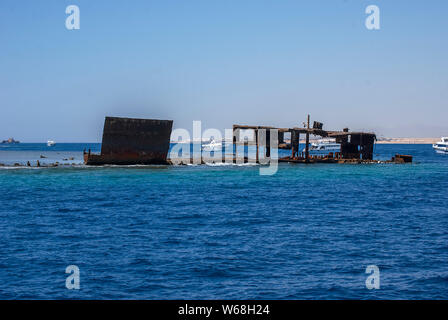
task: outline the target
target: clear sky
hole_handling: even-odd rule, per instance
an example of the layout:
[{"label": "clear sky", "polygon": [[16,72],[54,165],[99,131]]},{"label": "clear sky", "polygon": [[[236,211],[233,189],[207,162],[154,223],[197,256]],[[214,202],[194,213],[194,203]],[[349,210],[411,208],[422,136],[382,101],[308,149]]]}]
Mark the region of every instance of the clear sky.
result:
[{"label": "clear sky", "polygon": [[[438,0],[344,0],[308,1],[292,0],[220,0],[160,0],[156,1],[44,0],[0,0],[0,139],[12,137],[25,142],[38,142],[53,139],[59,142],[100,142],[105,115],[131,117],[173,119],[176,127],[191,129],[193,120],[202,120],[204,128],[226,128],[235,123],[273,125],[283,127],[301,125],[309,112],[313,120],[324,122],[324,129],[340,129],[347,126],[352,129],[373,130],[379,135],[393,137],[437,137],[448,134],[448,1]],[[366,7],[372,3],[380,8],[381,30],[369,30],[365,27]],[[80,7],[80,30],[67,30],[65,8],[72,3]]]}]

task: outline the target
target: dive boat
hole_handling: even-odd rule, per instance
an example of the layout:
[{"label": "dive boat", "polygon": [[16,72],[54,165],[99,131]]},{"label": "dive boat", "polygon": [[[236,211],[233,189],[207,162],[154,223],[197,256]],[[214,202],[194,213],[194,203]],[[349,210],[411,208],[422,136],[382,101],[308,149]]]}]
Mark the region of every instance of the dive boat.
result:
[{"label": "dive boat", "polygon": [[213,139],[210,139],[207,143],[203,143],[202,146],[202,150],[207,151],[216,151],[223,146],[221,142],[217,142]]},{"label": "dive boat", "polygon": [[448,153],[448,137],[442,137],[440,141],[435,144],[433,144],[433,148],[438,152]]},{"label": "dive boat", "polygon": [[324,138],[326,139],[321,139],[316,142],[311,144],[309,151],[339,151],[340,149],[340,144],[335,142],[337,141],[336,140],[331,138]]}]

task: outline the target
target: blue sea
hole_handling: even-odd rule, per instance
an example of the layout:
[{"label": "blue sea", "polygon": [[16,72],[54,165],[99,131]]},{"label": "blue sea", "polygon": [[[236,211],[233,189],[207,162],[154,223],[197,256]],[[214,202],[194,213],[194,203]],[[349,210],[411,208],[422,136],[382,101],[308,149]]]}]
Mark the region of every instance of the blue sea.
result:
[{"label": "blue sea", "polygon": [[[402,165],[390,164],[280,164],[276,175],[262,176],[257,165],[199,166],[88,167],[81,165],[83,148],[99,152],[100,144],[59,144],[50,148],[43,144],[0,145],[0,189],[0,299],[448,299],[448,155],[434,153],[430,145],[376,145],[375,158],[387,159],[397,153],[414,155],[414,163]],[[66,268],[69,264],[78,266],[80,273],[80,290],[66,289]],[[366,268],[369,264],[379,266],[380,289],[366,289]],[[13,167],[13,163],[34,162],[38,160],[52,162],[57,161],[68,165],[51,168]]]}]

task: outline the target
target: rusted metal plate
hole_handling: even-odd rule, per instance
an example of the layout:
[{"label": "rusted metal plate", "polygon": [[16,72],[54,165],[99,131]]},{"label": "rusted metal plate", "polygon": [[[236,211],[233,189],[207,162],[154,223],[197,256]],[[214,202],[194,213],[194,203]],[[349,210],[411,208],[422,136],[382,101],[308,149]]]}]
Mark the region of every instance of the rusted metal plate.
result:
[{"label": "rusted metal plate", "polygon": [[167,120],[141,119],[110,117],[106,117],[104,126],[101,152],[100,156],[88,153],[84,154],[85,163],[91,165],[114,164],[121,164],[125,165],[132,164],[150,164],[167,163],[167,155],[169,148],[173,120]]},{"label": "rusted metal plate", "polygon": [[396,154],[395,157],[392,158],[392,161],[396,163],[412,163],[413,159],[414,158],[410,155],[404,155]]},{"label": "rusted metal plate", "polygon": [[313,129],[322,129],[323,127],[323,123],[315,121],[313,123]]}]

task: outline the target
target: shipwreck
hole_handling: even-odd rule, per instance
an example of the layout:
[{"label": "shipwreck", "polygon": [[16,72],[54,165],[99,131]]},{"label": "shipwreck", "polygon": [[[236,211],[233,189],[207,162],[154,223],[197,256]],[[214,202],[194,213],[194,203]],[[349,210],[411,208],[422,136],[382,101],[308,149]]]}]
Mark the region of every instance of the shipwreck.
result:
[{"label": "shipwreck", "polygon": [[[262,164],[271,158],[271,148],[287,149],[291,150],[290,155],[278,158],[278,162],[301,163],[406,163],[412,162],[412,155],[396,155],[386,162],[373,159],[376,134],[371,132],[351,132],[347,127],[341,131],[331,131],[323,129],[323,123],[315,121],[311,127],[309,115],[307,121],[303,127],[284,128],[265,126],[239,125],[233,125],[233,149],[230,161],[234,163],[238,161],[247,162],[252,161],[245,155],[238,155],[237,146],[255,145],[256,149],[254,162]],[[174,161],[168,157],[173,120],[139,119],[111,117],[106,117],[105,121],[100,155],[84,151],[84,164],[89,165],[100,165],[111,164],[116,165],[179,164],[197,163],[193,157]],[[340,146],[340,152],[330,152],[324,155],[311,155],[309,149],[311,135],[326,138],[333,138]],[[253,132],[253,141],[241,141],[240,136],[241,130],[249,130]],[[217,159],[204,159],[201,153],[199,163],[205,164],[209,161],[217,162]],[[301,136],[304,137],[305,148],[301,152],[299,145]],[[289,143],[284,140],[287,132],[290,136]],[[227,156],[223,155],[221,161],[228,162]]]}]

